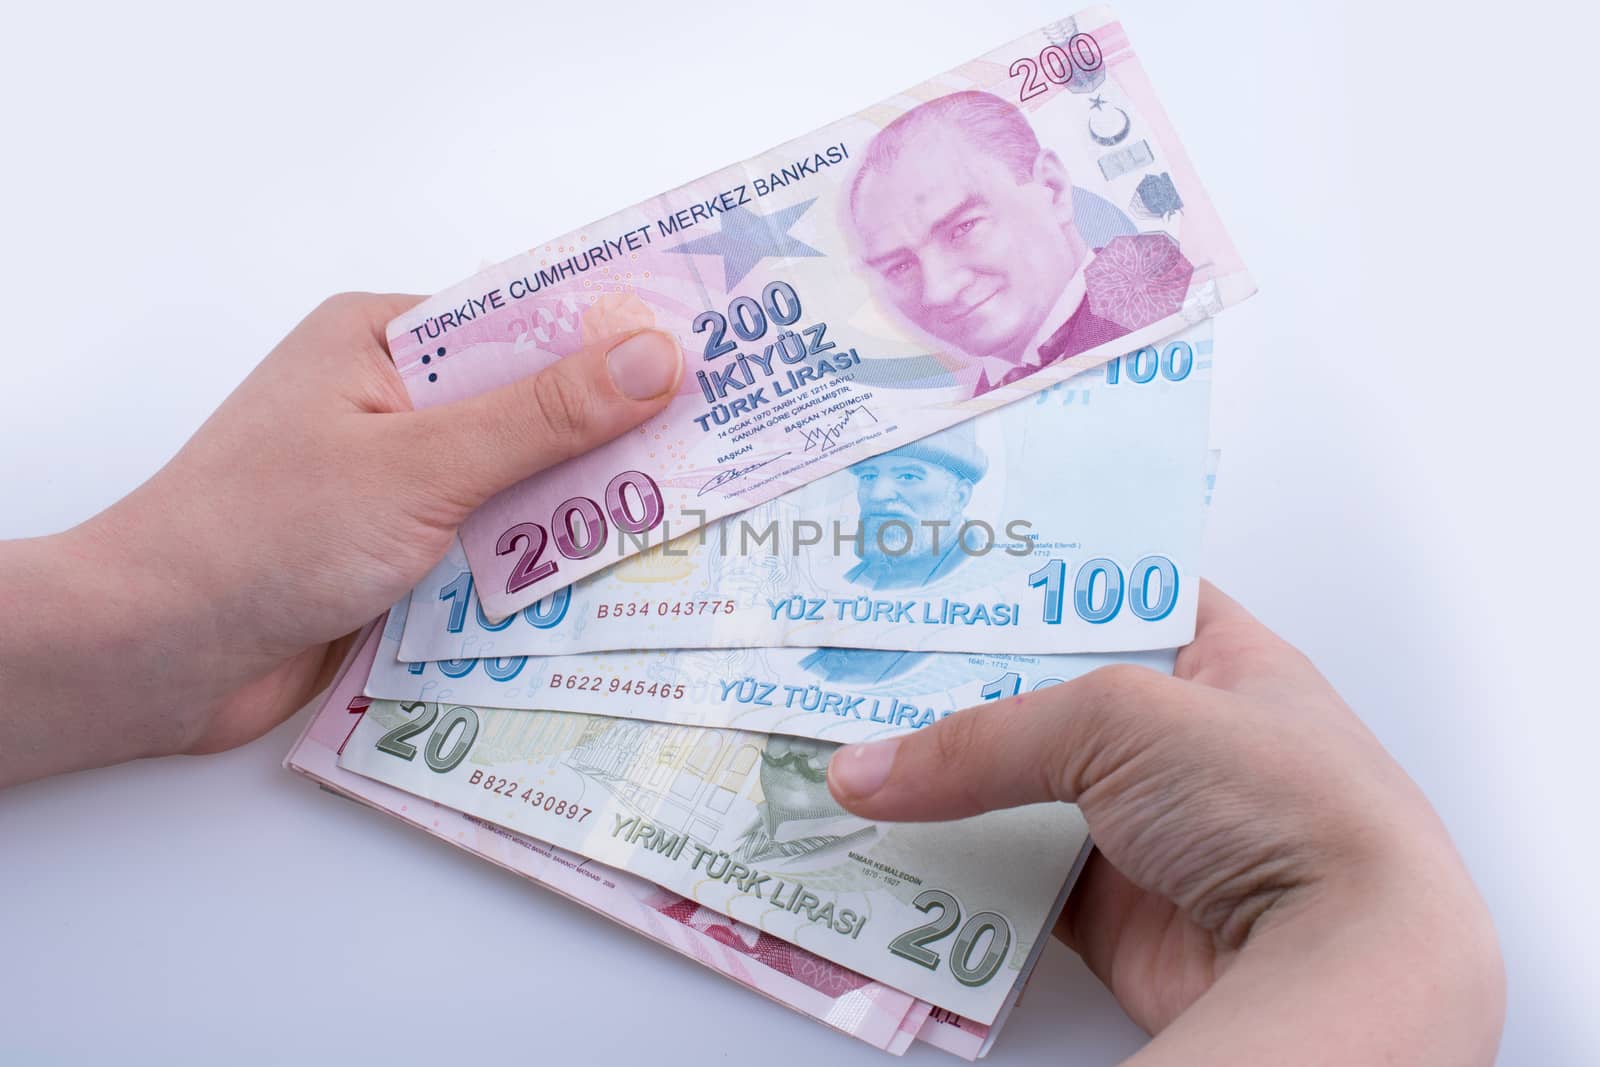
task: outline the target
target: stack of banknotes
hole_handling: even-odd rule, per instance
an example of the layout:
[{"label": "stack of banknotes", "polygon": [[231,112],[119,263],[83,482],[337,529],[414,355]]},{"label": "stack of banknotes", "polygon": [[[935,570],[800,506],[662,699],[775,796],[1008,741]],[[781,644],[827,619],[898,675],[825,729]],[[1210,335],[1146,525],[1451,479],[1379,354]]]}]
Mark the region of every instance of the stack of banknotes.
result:
[{"label": "stack of banknotes", "polygon": [[836,1029],[897,1054],[919,1039],[971,1060],[986,1053],[1025,983],[1090,846],[1082,816],[1070,805],[1036,805],[948,823],[874,824],[843,811],[826,788],[826,765],[840,744],[916,732],[950,714],[1122,662],[1168,671],[1194,629],[1203,529],[1215,459],[1207,447],[1214,315],[1254,290],[1114,15],[1096,8],[1052,25],[823,129],[528,251],[427,301],[389,325],[391,355],[419,410],[511,383],[579,349],[638,328],[666,329],[683,343],[687,370],[667,409],[634,432],[504,491],[468,518],[450,555],[368,632],[287,760],[287,766],[586,905]]}]

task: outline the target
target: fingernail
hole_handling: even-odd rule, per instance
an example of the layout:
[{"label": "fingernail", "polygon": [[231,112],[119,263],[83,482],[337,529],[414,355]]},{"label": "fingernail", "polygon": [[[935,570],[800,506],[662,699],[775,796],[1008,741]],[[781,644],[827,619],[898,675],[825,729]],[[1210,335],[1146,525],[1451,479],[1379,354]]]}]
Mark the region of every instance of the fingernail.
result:
[{"label": "fingernail", "polygon": [[646,400],[658,397],[670,390],[678,379],[681,358],[677,344],[668,334],[653,330],[644,330],[628,337],[609,350],[606,359],[608,373],[617,389],[632,400]]},{"label": "fingernail", "polygon": [[836,753],[829,765],[830,784],[835,794],[860,799],[877,792],[887,780],[899,743],[899,738],[884,741],[846,746]]}]

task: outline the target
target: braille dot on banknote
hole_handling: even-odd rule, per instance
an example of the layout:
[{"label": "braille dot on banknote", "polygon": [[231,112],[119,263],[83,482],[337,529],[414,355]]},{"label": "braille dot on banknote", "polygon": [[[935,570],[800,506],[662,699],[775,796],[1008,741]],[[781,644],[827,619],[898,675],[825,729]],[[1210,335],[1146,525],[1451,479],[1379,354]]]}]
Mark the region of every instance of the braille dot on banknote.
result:
[{"label": "braille dot on banknote", "polygon": [[[421,358],[421,363],[427,365],[431,363],[434,358],[443,358],[446,354],[446,347],[438,347],[433,355],[424,353]],[[427,377],[429,382],[436,382],[438,378],[437,372],[430,372]]]}]

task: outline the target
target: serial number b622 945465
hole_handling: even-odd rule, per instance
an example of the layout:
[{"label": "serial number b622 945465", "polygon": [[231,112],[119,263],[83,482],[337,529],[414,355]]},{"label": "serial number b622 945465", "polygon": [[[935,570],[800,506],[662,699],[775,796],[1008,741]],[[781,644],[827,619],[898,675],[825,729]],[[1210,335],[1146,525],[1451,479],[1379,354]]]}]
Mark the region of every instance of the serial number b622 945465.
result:
[{"label": "serial number b622 945465", "polygon": [[550,676],[549,688],[591,692],[621,693],[645,697],[681,700],[686,697],[686,688],[684,684],[621,678],[617,676],[568,674],[554,673]]}]

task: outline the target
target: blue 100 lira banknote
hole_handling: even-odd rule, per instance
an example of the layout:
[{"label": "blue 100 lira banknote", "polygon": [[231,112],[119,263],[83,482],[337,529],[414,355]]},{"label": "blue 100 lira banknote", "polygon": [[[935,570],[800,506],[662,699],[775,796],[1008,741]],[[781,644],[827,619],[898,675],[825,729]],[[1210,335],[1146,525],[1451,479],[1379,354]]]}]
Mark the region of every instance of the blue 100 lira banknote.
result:
[{"label": "blue 100 lira banknote", "polygon": [[1113,663],[1132,663],[1170,674],[1175,651],[1033,655],[828,648],[756,648],[603,652],[543,657],[508,656],[407,663],[396,658],[407,605],[402,600],[390,613],[364,693],[369,697],[401,701],[450,702],[507,709],[556,710],[686,725],[736,729],[846,743],[911,732],[963,708],[1051,686]]},{"label": "blue 100 lira banknote", "polygon": [[834,646],[908,651],[1054,653],[1172,648],[1192,637],[1202,536],[1213,330],[1209,321],[1030,397],[869,459],[775,499],[619,562],[497,622],[485,612],[459,544],[412,592],[398,658],[410,662],[558,655],[628,649]]}]

